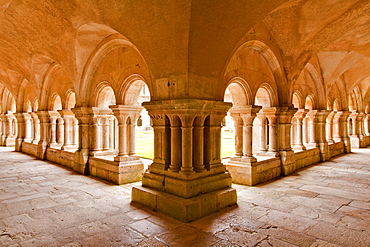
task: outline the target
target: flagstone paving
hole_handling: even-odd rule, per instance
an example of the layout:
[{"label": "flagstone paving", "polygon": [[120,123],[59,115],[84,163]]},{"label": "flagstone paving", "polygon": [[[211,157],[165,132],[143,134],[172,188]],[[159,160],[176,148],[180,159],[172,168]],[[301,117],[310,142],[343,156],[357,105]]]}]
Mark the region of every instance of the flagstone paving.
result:
[{"label": "flagstone paving", "polygon": [[354,149],[353,153],[334,158],[329,161],[305,168],[287,177],[280,178],[268,183],[253,187],[233,184],[238,192],[238,205],[226,209],[190,223],[184,223],[134,204],[130,204],[130,195],[132,186],[139,186],[141,182],[118,186],[91,177],[77,174],[61,166],[38,160],[30,156],[12,151],[8,148],[0,148],[0,246],[7,246],[233,246],[305,246],[326,247],[343,246],[370,247],[370,148]]}]

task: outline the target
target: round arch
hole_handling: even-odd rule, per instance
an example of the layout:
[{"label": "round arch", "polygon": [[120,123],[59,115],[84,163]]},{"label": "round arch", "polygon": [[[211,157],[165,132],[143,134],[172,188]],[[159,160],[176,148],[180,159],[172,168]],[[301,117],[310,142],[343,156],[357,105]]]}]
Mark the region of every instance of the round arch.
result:
[{"label": "round arch", "polygon": [[278,106],[279,104],[278,99],[274,90],[269,83],[264,82],[264,83],[261,84],[255,94],[254,100],[254,104],[257,105],[265,106],[269,107],[274,106]]},{"label": "round arch", "polygon": [[62,102],[61,98],[58,93],[56,93],[56,92],[52,94],[50,98],[50,103],[48,109],[52,111],[62,110],[63,109],[62,106]]},{"label": "round arch", "polygon": [[[232,59],[236,56],[243,50],[247,49],[251,49],[257,52],[262,56],[271,72],[272,78],[273,76],[273,81],[269,82],[271,88],[274,88],[273,92],[277,92],[274,97],[279,100],[274,99],[274,103],[282,101],[290,101],[287,98],[284,100],[286,93],[286,91],[278,89],[277,85],[280,85],[282,89],[286,83],[286,78],[284,72],[276,55],[268,45],[263,42],[259,40],[251,40],[244,43],[236,49],[229,59],[226,65],[225,70],[224,80],[228,80],[223,85],[221,92],[225,92],[226,89],[230,82],[230,78],[237,77],[240,69],[237,62],[232,63]],[[255,100],[251,96],[252,101]]]},{"label": "round arch", "polygon": [[311,94],[307,95],[307,96],[305,100],[305,107],[303,108],[310,110],[312,110],[317,109],[316,104],[316,102],[314,94]]},{"label": "round arch", "polygon": [[109,105],[116,105],[116,98],[114,90],[110,85],[108,82],[101,82],[96,89],[94,95],[93,99],[94,99],[92,106],[109,108]]},{"label": "round arch", "polygon": [[225,89],[224,96],[226,92],[226,89],[229,89],[232,99],[233,105],[239,106],[240,105],[252,105],[253,103],[253,99],[251,90],[249,85],[246,80],[240,77],[235,77],[230,80],[230,81],[228,85]]},{"label": "round arch", "polygon": [[[117,104],[130,105],[137,105],[140,92],[144,86],[148,86],[148,84],[145,81],[144,77],[138,74],[134,74],[124,79],[122,79],[123,83],[121,85],[118,95]],[[150,96],[151,92],[149,87],[148,87],[149,91]]]},{"label": "round arch", "polygon": [[304,98],[302,94],[299,90],[295,90],[293,94],[292,95],[292,101],[294,108],[301,109],[305,108],[304,107]]},{"label": "round arch", "polygon": [[[145,62],[142,56],[138,50],[131,42],[126,39],[121,35],[116,34],[112,34],[103,40],[99,44],[93,51],[90,56],[86,64],[82,75],[81,84],[79,88],[79,92],[80,96],[77,100],[77,104],[82,104],[82,105],[90,103],[89,97],[92,93],[94,81],[94,75],[104,58],[111,52],[116,49],[121,48],[125,49],[130,48],[134,50],[139,56],[144,63]],[[149,88],[151,88],[151,85],[147,83],[149,78],[146,78],[144,81],[146,82]],[[145,71],[147,71],[147,64],[143,65]]]}]

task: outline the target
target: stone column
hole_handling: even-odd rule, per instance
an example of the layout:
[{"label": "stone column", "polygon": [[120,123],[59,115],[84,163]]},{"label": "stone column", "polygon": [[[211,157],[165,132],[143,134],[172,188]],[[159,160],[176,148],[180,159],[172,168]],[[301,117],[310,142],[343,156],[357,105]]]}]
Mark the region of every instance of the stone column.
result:
[{"label": "stone column", "polygon": [[110,141],[109,139],[111,135],[110,134],[110,126],[108,116],[103,116],[105,117],[101,117],[100,122],[100,132],[102,140],[101,143],[102,150],[106,151],[110,149]]},{"label": "stone column", "polygon": [[316,130],[316,122],[317,110],[312,110],[308,112],[306,116],[307,116],[308,124],[307,128],[309,129],[308,134],[308,142],[307,147],[309,147],[313,148],[318,147],[318,144]]},{"label": "stone column", "polygon": [[40,121],[37,114],[34,112],[32,112],[31,115],[33,119],[34,123],[34,135],[32,143],[34,144],[38,144],[40,140]]},{"label": "stone column", "polygon": [[357,117],[357,125],[358,135],[360,142],[360,148],[365,148],[367,147],[365,138],[364,127],[364,122],[365,114],[360,112]]},{"label": "stone column", "polygon": [[348,135],[348,118],[351,112],[347,111],[338,111],[334,116],[334,127],[335,125],[334,132],[334,140],[337,142],[343,142],[344,144],[344,152],[347,153],[351,152],[351,144],[350,139]]},{"label": "stone column", "polygon": [[73,149],[73,139],[72,141],[73,135],[74,115],[72,111],[70,110],[59,110],[58,112],[63,119],[64,121],[64,128],[63,132],[64,136],[64,142],[63,140],[62,150],[69,150]]},{"label": "stone column", "polygon": [[102,153],[102,141],[103,137],[102,128],[102,122],[103,120],[101,116],[97,116],[93,115],[95,116],[92,119],[92,132],[91,151],[90,155],[93,156],[101,155]]},{"label": "stone column", "polygon": [[23,113],[23,116],[25,120],[25,134],[24,141],[30,143],[31,143],[33,138],[32,137],[32,116],[28,113]]},{"label": "stone column", "polygon": [[168,170],[174,172],[179,172],[181,168],[182,160],[182,138],[181,125],[181,121],[179,117],[175,114],[169,114],[168,117],[169,117],[171,128],[170,126],[171,132],[171,141],[170,145],[171,149],[171,162]]},{"label": "stone column", "polygon": [[194,130],[194,155],[193,153],[194,159],[194,168],[195,172],[203,172],[205,171],[204,160],[204,125],[205,117],[207,116],[200,115],[202,116],[197,116],[194,121],[194,127],[193,132]]},{"label": "stone column", "polygon": [[326,139],[326,120],[329,115],[331,112],[328,110],[318,110],[316,114],[316,132],[315,130],[316,136],[315,140],[316,139],[318,143],[318,145],[320,149],[320,161],[325,161],[329,159],[330,159],[330,152],[327,140]]},{"label": "stone column", "polygon": [[182,164],[180,169],[180,173],[186,175],[190,175],[195,173],[193,165],[193,122],[196,115],[192,114],[182,114],[181,113],[180,118],[182,124],[181,128],[182,136],[182,148],[181,146],[182,154]]},{"label": "stone column", "polygon": [[78,148],[75,153],[74,170],[82,174],[89,174],[88,162],[90,150],[92,149],[91,144],[93,140],[93,114],[92,107],[75,107],[77,108],[72,108],[72,112],[76,115],[75,116],[78,120],[78,129],[79,127],[78,136]]},{"label": "stone column", "polygon": [[21,152],[22,150],[22,144],[25,138],[26,129],[25,118],[24,114],[27,114],[25,113],[16,113],[14,114],[17,120],[18,130],[18,135],[15,142],[15,151]]},{"label": "stone column", "polygon": [[118,135],[115,129],[114,121],[115,117],[114,116],[110,116],[108,120],[109,120],[109,149],[111,150],[115,150],[115,144],[116,134],[118,138]]},{"label": "stone column", "polygon": [[72,136],[73,144],[72,144],[74,148],[78,148],[79,144],[79,124],[77,119],[75,118],[73,118],[72,125],[73,132]]},{"label": "stone column", "polygon": [[57,112],[53,111],[49,111],[50,125],[50,141],[49,146],[54,148],[57,147],[57,120],[59,116],[59,114]]},{"label": "stone column", "polygon": [[326,120],[326,137],[327,141],[329,144],[333,144],[334,143],[333,134],[334,122],[333,124],[334,115],[337,113],[333,111],[328,115],[328,116]]},{"label": "stone column", "polygon": [[126,111],[118,106],[115,107],[111,106],[110,107],[112,110],[114,115],[117,119],[118,123],[118,154],[115,158],[115,161],[120,161],[124,159],[124,157],[128,155],[126,151],[126,143],[127,145],[126,138],[126,122],[128,115]]},{"label": "stone column", "polygon": [[45,160],[46,158],[46,151],[49,145],[50,137],[50,119],[49,112],[47,111],[37,111],[36,113],[40,122],[40,139],[38,144],[37,153],[37,157],[40,159]]},{"label": "stone column", "polygon": [[3,114],[1,114],[2,123],[2,127],[1,144],[2,146],[6,146],[6,140],[8,133],[8,126],[9,126],[8,122],[8,118],[4,112]]},{"label": "stone column", "polygon": [[304,109],[299,109],[294,115],[295,120],[296,118],[296,122],[294,126],[293,127],[295,131],[294,130],[294,135],[292,139],[294,139],[293,148],[298,151],[306,150],[306,148],[303,143],[303,120],[308,112],[308,110]]},{"label": "stone column", "polygon": [[58,119],[57,117],[57,141],[58,147],[62,147],[64,143],[64,122],[63,118],[59,117]]},{"label": "stone column", "polygon": [[[166,123],[164,116],[168,116],[177,115],[181,121],[181,167],[179,172],[168,171],[168,167],[163,165],[162,170],[155,160],[148,170],[144,173],[142,183],[144,187],[134,187],[132,191],[132,200],[165,214],[185,222],[191,221],[204,216],[228,206],[236,203],[236,196],[235,189],[231,189],[231,177],[220,160],[221,124],[222,120],[231,104],[222,102],[193,99],[183,99],[179,100],[169,100],[145,102],[142,105],[149,111],[149,115],[154,116],[158,116],[157,119],[162,119],[162,125],[169,126],[168,119]],[[198,143],[201,139],[194,138],[195,126],[202,127],[202,119],[204,116],[204,166],[208,169],[201,172],[194,172],[196,165],[194,156],[199,150],[200,144]],[[162,143],[163,138],[155,138],[155,146],[163,147]],[[156,120],[152,116],[154,129],[156,129],[155,124]],[[170,146],[171,150],[175,147]]]},{"label": "stone column", "polygon": [[163,113],[156,113],[154,114],[149,114],[152,120],[152,126],[154,133],[154,156],[153,163],[149,167],[149,171],[154,173],[158,173],[162,174],[170,167],[171,161],[171,153],[172,149],[171,144],[171,136],[170,121],[168,117]]},{"label": "stone column", "polygon": [[260,122],[259,127],[260,146],[258,155],[264,155],[267,151],[267,144],[266,127],[267,129],[266,123],[266,119],[267,119],[263,112],[259,112],[257,115]]},{"label": "stone column", "polygon": [[243,161],[249,162],[253,162],[252,163],[257,161],[255,157],[253,155],[253,123],[255,118],[262,108],[263,107],[257,106],[244,106],[243,108],[238,111],[240,111],[240,115],[243,121]]},{"label": "stone column", "polygon": [[291,122],[293,117],[297,111],[297,109],[285,107],[276,108],[276,113],[275,113],[278,117],[277,121],[278,125],[278,132],[277,136],[278,142],[278,147],[281,164],[281,171],[283,175],[287,175],[293,173],[297,168],[295,160],[295,155],[292,149],[291,138],[291,126],[292,126]]},{"label": "stone column", "polygon": [[243,132],[243,120],[240,116],[240,113],[231,113],[231,117],[233,118],[235,126],[235,156],[238,157],[242,157],[243,155],[243,137],[244,139]]},{"label": "stone column", "polygon": [[205,143],[206,147],[205,154],[206,159],[205,167],[209,170],[221,168],[219,169],[225,169],[221,161],[220,152],[221,154],[221,130],[222,126],[221,125],[225,115],[217,114],[212,114],[207,117],[205,128]]},{"label": "stone column", "polygon": [[277,135],[276,124],[277,116],[275,114],[267,115],[267,117],[269,121],[268,127],[269,129],[269,137],[268,135],[269,141],[269,145],[268,152],[271,153],[276,156],[278,155],[277,150],[278,152],[277,143]]},{"label": "stone column", "polygon": [[351,143],[351,147],[355,148],[359,148],[361,147],[360,132],[361,124],[359,113],[356,111],[352,111],[348,118],[348,131]]},{"label": "stone column", "polygon": [[370,136],[370,114],[366,113],[368,114],[365,114],[364,121],[364,132],[366,136]]},{"label": "stone column", "polygon": [[6,115],[8,119],[8,133],[5,142],[5,146],[9,146],[13,147],[15,146],[16,138],[17,133],[16,132],[17,127],[16,123],[16,119],[13,113],[11,112],[10,112]]},{"label": "stone column", "polygon": [[130,114],[132,121],[130,127],[131,129],[130,134],[130,138],[129,149],[130,147],[129,154],[131,156],[136,155],[136,147],[135,142],[136,134],[136,122],[139,116],[140,116],[140,112],[142,111],[142,107],[137,107],[137,106],[131,110]]}]

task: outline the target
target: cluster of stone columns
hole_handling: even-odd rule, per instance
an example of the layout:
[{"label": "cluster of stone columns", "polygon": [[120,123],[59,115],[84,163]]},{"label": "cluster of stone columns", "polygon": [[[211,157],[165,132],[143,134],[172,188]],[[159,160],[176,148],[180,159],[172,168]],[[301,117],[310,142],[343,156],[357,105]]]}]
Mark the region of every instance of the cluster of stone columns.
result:
[{"label": "cluster of stone columns", "polygon": [[14,146],[15,144],[15,140],[18,134],[17,123],[15,115],[11,112],[7,112],[9,113],[5,113],[1,114],[1,140],[1,145],[6,146]]},{"label": "cluster of stone columns", "polygon": [[[134,105],[112,105],[108,108],[88,107],[80,107],[72,109],[79,122],[79,134],[78,149],[75,153],[75,166],[73,169],[81,173],[90,174],[107,180],[117,184],[121,184],[136,181],[141,178],[143,170],[143,165],[139,157],[135,151],[135,131],[136,121],[143,107]],[[113,156],[114,161],[104,160],[104,156]]]},{"label": "cluster of stone columns", "polygon": [[[281,174],[288,175],[296,170],[294,151],[301,151],[313,148],[318,148],[321,162],[327,160],[331,157],[329,145],[339,142],[343,142],[343,152],[350,152],[351,146],[358,147],[363,147],[369,144],[368,142],[370,134],[369,129],[369,114],[359,114],[355,112],[343,111],[292,109],[284,107],[260,107],[259,106],[234,106],[230,111],[235,123],[235,156],[231,157],[227,166],[232,174],[234,182],[251,185],[266,181]],[[263,167],[263,162],[257,165],[257,157],[265,156],[265,158],[261,159],[266,161],[266,156],[275,157],[279,157],[280,162],[279,168],[272,159],[271,165]],[[254,143],[258,142],[259,150],[253,150]],[[265,173],[260,172],[265,168]],[[258,125],[255,119],[258,119]]]},{"label": "cluster of stone columns", "polygon": [[[346,111],[311,110],[303,109],[299,109],[295,114],[292,123],[293,127],[292,138],[292,148],[297,151],[306,150],[306,148],[323,147],[338,142],[343,142],[345,146],[345,152],[350,152],[350,146],[348,130],[350,123],[350,112]],[[369,122],[363,121],[363,126],[368,125]],[[327,157],[323,157],[323,161],[329,158]],[[364,135],[370,135],[370,133],[368,133]]]},{"label": "cluster of stone columns", "polygon": [[148,170],[144,173],[142,183],[143,187],[134,187],[132,194],[132,200],[183,221],[190,221],[236,203],[236,192],[231,187],[231,178],[221,161],[220,155],[221,141],[221,123],[227,111],[231,104],[222,102],[202,100],[167,100],[143,103],[152,119],[154,132],[154,159]]}]

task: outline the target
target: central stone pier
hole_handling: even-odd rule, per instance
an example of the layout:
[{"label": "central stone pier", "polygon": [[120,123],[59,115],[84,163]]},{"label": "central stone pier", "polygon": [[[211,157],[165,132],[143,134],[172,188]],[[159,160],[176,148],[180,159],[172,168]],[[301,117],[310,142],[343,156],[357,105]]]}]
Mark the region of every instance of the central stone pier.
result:
[{"label": "central stone pier", "polygon": [[191,99],[152,101],[143,104],[151,116],[154,130],[154,161],[143,175],[142,186],[132,188],[132,201],[140,204],[184,222],[189,222],[210,214],[228,206],[236,204],[237,198],[235,189],[231,188],[232,180],[229,173],[221,162],[220,156],[221,138],[221,122],[232,104],[219,101],[214,101]]}]

